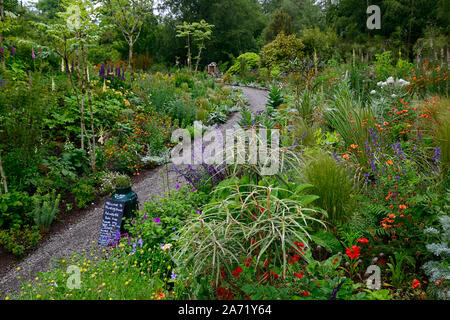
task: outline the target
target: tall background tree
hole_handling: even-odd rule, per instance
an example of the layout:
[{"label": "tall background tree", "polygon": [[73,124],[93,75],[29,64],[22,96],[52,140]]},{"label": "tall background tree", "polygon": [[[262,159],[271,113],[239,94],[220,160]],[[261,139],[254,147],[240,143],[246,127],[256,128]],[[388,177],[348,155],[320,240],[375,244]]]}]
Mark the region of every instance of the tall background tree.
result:
[{"label": "tall background tree", "polygon": [[106,5],[113,20],[121,32],[129,47],[128,60],[128,64],[130,72],[133,73],[132,63],[133,55],[133,49],[134,45],[139,38],[144,20],[145,15],[152,11],[153,5],[153,1],[145,0],[105,0]]},{"label": "tall background tree", "polygon": [[[203,55],[205,63],[213,61],[229,61],[232,57],[236,57],[240,54],[247,51],[258,51],[261,47],[263,43],[262,32],[268,20],[262,11],[261,4],[256,0],[168,0],[163,2],[163,7],[171,18],[180,22],[185,21],[189,23],[199,21],[203,19],[208,23],[214,25],[214,36],[209,43],[208,48]],[[195,51],[193,55],[198,54]]]},{"label": "tall background tree", "polygon": [[294,29],[293,22],[291,16],[282,9],[275,10],[275,12],[269,24],[264,31],[264,35],[266,43],[273,41],[280,32],[282,31],[287,35],[294,33]]}]

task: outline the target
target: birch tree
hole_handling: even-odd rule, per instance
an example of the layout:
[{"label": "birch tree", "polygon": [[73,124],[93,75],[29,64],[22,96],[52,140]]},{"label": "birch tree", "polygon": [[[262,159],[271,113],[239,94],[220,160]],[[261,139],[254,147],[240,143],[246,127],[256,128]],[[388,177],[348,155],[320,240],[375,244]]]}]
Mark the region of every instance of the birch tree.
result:
[{"label": "birch tree", "polygon": [[[53,24],[36,23],[50,38],[52,47],[55,53],[61,57],[63,61],[63,66],[70,79],[71,85],[75,95],[80,112],[81,149],[85,151],[85,140],[87,139],[91,166],[93,171],[95,171],[96,155],[95,133],[93,113],[89,84],[87,54],[88,48],[97,41],[102,30],[95,21],[98,11],[91,1],[87,0],[62,0],[61,5],[67,10],[57,14],[60,20]],[[89,105],[91,132],[88,136],[85,123],[85,105]],[[71,65],[68,63],[71,59]]]},{"label": "birch tree", "polygon": [[128,66],[131,74],[133,75],[132,61],[133,57],[133,48],[140,35],[145,15],[153,6],[153,0],[104,0],[108,10],[115,24],[117,25],[129,47],[128,62]]}]

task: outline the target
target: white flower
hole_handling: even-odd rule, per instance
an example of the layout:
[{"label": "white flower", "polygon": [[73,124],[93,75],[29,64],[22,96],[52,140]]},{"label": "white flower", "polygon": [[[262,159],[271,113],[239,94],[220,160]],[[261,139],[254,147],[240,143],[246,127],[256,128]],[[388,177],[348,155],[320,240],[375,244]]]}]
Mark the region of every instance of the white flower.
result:
[{"label": "white flower", "polygon": [[392,76],[390,77],[386,80],[386,84],[393,84],[395,82],[393,77]]},{"label": "white flower", "polygon": [[402,79],[399,79],[398,82],[400,85],[401,86],[406,86],[410,85],[410,82],[406,81]]},{"label": "white flower", "polygon": [[377,86],[382,86],[383,82],[381,81],[380,80],[377,84]]},{"label": "white flower", "polygon": [[394,94],[392,94],[391,97],[394,98],[397,96]]},{"label": "white flower", "polygon": [[374,91],[373,89],[370,93],[371,95],[372,93],[372,95],[376,93],[375,89]]},{"label": "white flower", "polygon": [[169,249],[171,249],[169,248],[173,245],[169,243],[167,244],[166,244],[162,246],[161,245],[161,250],[165,251]]}]

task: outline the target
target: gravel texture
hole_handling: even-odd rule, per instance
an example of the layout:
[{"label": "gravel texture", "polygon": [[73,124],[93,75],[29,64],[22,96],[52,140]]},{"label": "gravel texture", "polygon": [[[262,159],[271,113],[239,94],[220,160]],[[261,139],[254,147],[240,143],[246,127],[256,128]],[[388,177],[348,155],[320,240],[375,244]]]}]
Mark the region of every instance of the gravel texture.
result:
[{"label": "gravel texture", "polygon": [[[96,206],[88,209],[79,221],[69,225],[43,242],[19,264],[10,266],[8,271],[2,270],[3,277],[0,280],[0,298],[4,298],[7,294],[16,293],[22,282],[37,277],[37,272],[41,272],[50,268],[54,260],[72,256],[74,254],[84,252],[89,254],[98,250],[97,244],[103,212],[104,200]],[[166,174],[166,166],[160,166],[146,173],[144,179],[133,185],[133,191],[137,193],[140,204],[149,200],[152,195],[161,195],[167,190],[167,186],[164,182]],[[267,92],[259,89],[244,87],[240,87],[250,103],[249,108],[253,113],[259,113],[264,112],[267,98]],[[168,165],[169,185],[172,190],[178,184],[186,184],[185,179],[174,170],[170,164]],[[239,113],[235,113],[229,117],[228,122],[218,127],[222,132],[227,129],[232,128],[240,119]]]}]

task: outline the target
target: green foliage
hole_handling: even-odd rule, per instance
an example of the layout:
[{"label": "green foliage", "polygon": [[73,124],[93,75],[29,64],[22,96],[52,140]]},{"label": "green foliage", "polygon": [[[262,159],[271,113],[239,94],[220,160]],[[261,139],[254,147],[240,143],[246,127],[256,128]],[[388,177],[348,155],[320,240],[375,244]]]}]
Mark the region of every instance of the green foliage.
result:
[{"label": "green foliage", "polygon": [[388,269],[390,271],[391,275],[391,283],[394,287],[399,288],[404,282],[405,276],[405,270],[404,272],[405,267],[404,264],[408,263],[409,265],[413,267],[415,266],[414,261],[411,257],[398,252],[398,253],[393,254],[395,255],[391,258],[392,263],[387,263]]},{"label": "green foliage", "polygon": [[176,87],[180,87],[182,83],[186,83],[189,87],[191,89],[195,88],[194,87],[194,80],[192,76],[186,73],[184,73],[180,72],[175,75],[175,83]]},{"label": "green foliage", "polygon": [[266,286],[247,284],[243,286],[242,285],[242,289],[246,295],[250,296],[254,300],[276,300],[278,299],[285,300],[290,298],[290,295],[288,289],[271,286]]},{"label": "green foliage", "polygon": [[4,247],[8,251],[19,257],[23,255],[26,251],[31,249],[35,247],[38,242],[41,238],[41,235],[37,226],[29,227],[29,225],[23,225],[19,227],[14,227],[8,230],[0,230],[0,246]]},{"label": "green foliage", "polygon": [[261,65],[269,68],[273,68],[277,67],[283,70],[289,67],[290,61],[294,61],[296,59],[301,59],[303,56],[304,45],[301,40],[294,35],[285,35],[283,31],[277,35],[274,41],[268,44],[262,49],[261,56]]},{"label": "green foliage", "polygon": [[193,191],[185,185],[158,198],[152,196],[152,201],[146,202],[136,218],[126,222],[125,228],[130,234],[141,237],[145,243],[151,246],[155,245],[157,246],[161,243],[175,242],[177,239],[174,232],[179,230],[190,216],[198,216],[201,209],[207,197],[201,191]]},{"label": "green foliage", "polygon": [[288,265],[286,254],[289,250],[296,250],[297,246],[294,242],[305,242],[309,236],[309,224],[317,223],[321,225],[320,213],[307,206],[318,197],[311,195],[305,195],[304,190],[310,187],[309,185],[291,186],[291,190],[277,186],[268,181],[261,181],[257,184],[250,182],[248,176],[244,176],[241,180],[231,179],[222,181],[215,190],[211,202],[204,207],[200,216],[189,218],[179,232],[180,240],[180,248],[175,255],[177,263],[184,266],[188,265],[192,267],[193,276],[199,276],[209,269],[211,277],[217,282],[222,269],[230,274],[234,265],[246,257],[254,256],[256,264],[257,274],[262,276],[265,269],[263,261],[267,259],[271,260],[273,267],[285,276]]},{"label": "green foliage", "polygon": [[320,151],[311,155],[311,158],[307,160],[304,166],[303,171],[305,181],[313,186],[311,192],[319,197],[315,202],[318,206],[326,211],[328,215],[328,221],[332,223],[346,221],[352,217],[355,200],[355,188],[352,180],[345,169],[331,157],[328,153]]},{"label": "green foliage", "polygon": [[269,24],[264,31],[264,36],[266,43],[273,41],[282,30],[286,35],[294,34],[292,18],[289,14],[282,10],[276,10],[273,15],[271,20]]},{"label": "green foliage", "polygon": [[55,217],[59,212],[59,206],[61,195],[59,194],[56,196],[54,192],[52,194],[48,194],[41,196],[36,197],[34,203],[35,207],[33,211],[34,220],[35,224],[39,227],[42,233],[48,232],[53,221]]},{"label": "green foliage", "polygon": [[32,202],[30,196],[25,192],[12,192],[0,195],[0,229],[18,228],[23,225],[28,224],[32,221]]},{"label": "green foliage", "polygon": [[320,61],[331,59],[336,53],[336,47],[339,42],[339,38],[335,31],[331,29],[327,29],[326,31],[322,31],[317,27],[313,27],[315,28],[302,29],[300,35],[300,39],[304,45],[304,51],[306,56],[313,58],[314,52],[317,56]]},{"label": "green foliage", "polygon": [[242,54],[237,58],[235,63],[228,69],[227,73],[234,75],[237,74],[244,74],[247,69],[251,70],[252,69],[259,67],[260,63],[260,58],[258,54],[256,53],[251,52],[247,52],[243,54]]},{"label": "green foliage", "polygon": [[281,105],[284,101],[280,87],[275,85],[271,89],[268,96],[268,100],[267,105],[269,108],[276,109]]},{"label": "green foliage", "polygon": [[[168,268],[170,264],[170,258],[168,252],[162,252],[158,255],[159,248],[145,247],[145,251],[138,246],[139,250],[131,256],[132,247],[123,244],[104,255],[75,255],[58,260],[51,269],[38,274],[38,279],[24,283],[23,289],[9,297],[13,299],[34,300],[47,300],[51,299],[62,300],[120,300],[129,298],[139,300],[154,300],[174,297],[168,293],[169,289],[173,289],[174,280],[170,280],[171,272]],[[68,278],[72,269],[69,268],[74,265],[82,265],[80,276],[80,288],[75,287],[77,283]],[[150,252],[154,253],[154,259],[150,260],[139,259]],[[68,284],[75,285],[73,289]],[[136,261],[142,261],[139,265]]]},{"label": "green foliage", "polygon": [[392,52],[390,51],[385,51],[385,52],[378,54],[374,55],[376,56],[376,60],[374,64],[375,66],[375,72],[377,76],[378,80],[384,81],[386,79],[394,74],[394,67],[392,63],[393,62],[392,57]]},{"label": "green foliage", "polygon": [[[328,121],[329,126],[340,134],[344,143],[347,148],[352,145],[364,145],[365,141],[369,141],[369,136],[370,136],[368,128],[373,128],[374,124],[374,116],[372,110],[369,108],[364,108],[359,101],[354,98],[347,82],[343,82],[337,86],[331,99],[332,107],[325,111],[325,115]],[[359,163],[366,165],[368,160],[365,152],[364,151],[358,159]]]},{"label": "green foliage", "polygon": [[117,176],[114,180],[114,183],[117,188],[125,188],[131,186],[132,182],[130,177],[126,175],[119,175],[121,176]]},{"label": "green foliage", "polygon": [[97,191],[93,184],[93,179],[87,178],[83,178],[70,187],[70,191],[74,196],[75,203],[78,208],[81,209],[85,208],[95,199]]},{"label": "green foliage", "polygon": [[330,232],[329,232],[325,230],[319,230],[316,232],[311,234],[311,236],[312,242],[316,244],[321,246],[327,250],[332,250],[332,252],[336,254],[342,250],[342,246],[338,239]]}]

